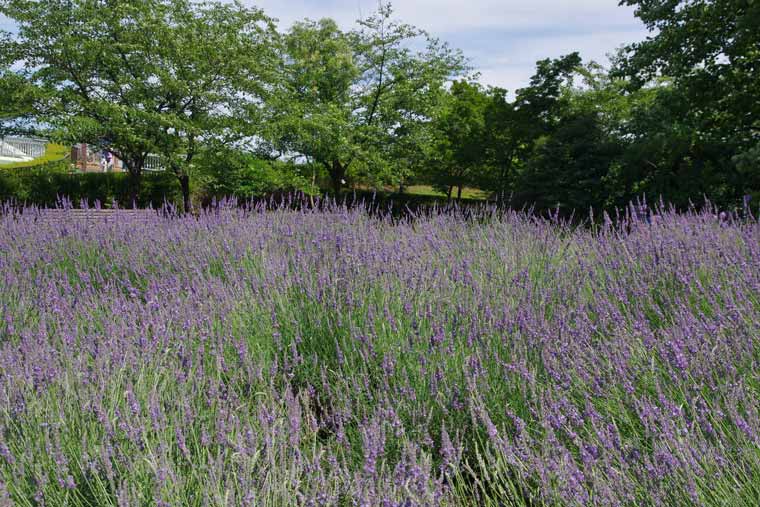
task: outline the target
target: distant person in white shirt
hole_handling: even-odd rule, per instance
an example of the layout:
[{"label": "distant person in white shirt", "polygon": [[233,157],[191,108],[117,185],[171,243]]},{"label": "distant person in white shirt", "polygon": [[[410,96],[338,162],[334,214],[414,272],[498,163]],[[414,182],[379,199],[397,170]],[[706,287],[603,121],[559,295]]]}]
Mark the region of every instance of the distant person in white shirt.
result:
[{"label": "distant person in white shirt", "polygon": [[101,157],[100,166],[102,172],[111,172],[113,169],[113,156],[111,152],[105,150],[101,152]]}]

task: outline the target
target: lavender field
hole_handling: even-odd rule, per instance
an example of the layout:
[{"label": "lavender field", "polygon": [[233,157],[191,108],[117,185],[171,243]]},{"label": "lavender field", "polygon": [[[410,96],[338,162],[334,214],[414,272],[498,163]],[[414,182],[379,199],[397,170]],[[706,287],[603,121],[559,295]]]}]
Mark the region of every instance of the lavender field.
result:
[{"label": "lavender field", "polygon": [[760,226],[757,222],[720,221],[712,213],[662,214],[656,222],[578,229],[513,213],[447,214],[396,221],[334,206],[325,212],[223,210],[193,219],[111,215],[108,219],[37,220],[35,210],[0,216],[0,505],[41,506],[292,506],[611,506],[670,505],[755,506],[760,493]]}]

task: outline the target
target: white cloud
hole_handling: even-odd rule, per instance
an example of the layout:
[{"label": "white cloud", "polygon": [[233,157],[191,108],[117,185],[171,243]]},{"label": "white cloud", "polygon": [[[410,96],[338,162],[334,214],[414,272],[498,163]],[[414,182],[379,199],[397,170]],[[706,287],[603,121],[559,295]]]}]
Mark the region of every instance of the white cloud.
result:
[{"label": "white cloud", "polygon": [[[440,33],[478,28],[510,28],[522,30],[550,26],[589,26],[630,25],[633,20],[633,9],[617,6],[617,0],[532,0],[528,2],[521,0],[398,0],[392,3],[396,14],[405,21],[435,33]],[[333,17],[344,25],[350,24],[360,16],[370,14],[377,6],[377,0],[245,0],[247,4],[260,6],[271,15],[278,18],[286,25],[303,18]]]},{"label": "white cloud", "polygon": [[598,26],[606,24],[629,24],[632,19],[632,13],[630,9],[617,6],[617,0],[532,0],[528,2],[521,0],[408,0],[394,4],[397,12],[402,18],[432,31],[443,32],[477,28],[517,29],[521,30],[551,26]]},{"label": "white cloud", "polygon": [[262,8],[266,14],[279,20],[280,28],[286,28],[294,22],[307,18],[316,19],[327,17],[333,18],[346,28],[352,26],[357,19],[373,12],[376,3],[365,0],[336,0],[332,1],[316,0],[243,0],[244,4]]},{"label": "white cloud", "polygon": [[[634,17],[632,8],[618,6],[618,0],[465,0],[398,0],[393,3],[396,16],[406,22],[422,28],[462,50],[481,74],[482,83],[514,90],[527,85],[537,60],[578,51],[584,59],[607,63],[606,55],[622,45],[644,39],[646,31],[641,22]],[[270,15],[279,19],[281,28],[289,26],[293,21],[305,18],[334,17],[343,27],[350,27],[357,18],[370,14],[377,6],[377,0],[259,0],[255,3]]]},{"label": "white cloud", "polygon": [[517,38],[510,40],[503,52],[479,51],[472,55],[481,73],[481,82],[506,88],[511,91],[526,85],[534,73],[536,61],[546,58],[555,58],[577,50],[586,61],[593,60],[606,66],[609,62],[607,56],[622,45],[639,40],[645,36],[643,32],[633,30],[617,32],[597,32],[586,34]]}]

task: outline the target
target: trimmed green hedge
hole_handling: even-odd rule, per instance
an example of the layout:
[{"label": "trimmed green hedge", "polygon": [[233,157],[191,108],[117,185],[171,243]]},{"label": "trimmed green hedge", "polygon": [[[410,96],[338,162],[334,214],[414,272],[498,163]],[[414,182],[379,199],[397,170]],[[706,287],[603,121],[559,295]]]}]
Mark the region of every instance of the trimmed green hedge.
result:
[{"label": "trimmed green hedge", "polygon": [[[110,207],[114,201],[121,207],[129,207],[129,179],[127,173],[70,173],[63,165],[53,168],[48,165],[38,168],[14,169],[0,169],[0,202],[14,201],[20,203],[50,207],[56,205],[62,196],[68,198],[76,207],[83,199],[91,204],[98,200],[103,207]],[[138,203],[139,207],[159,207],[166,201],[177,204],[182,202],[181,190],[176,177],[168,173],[143,173]]]}]

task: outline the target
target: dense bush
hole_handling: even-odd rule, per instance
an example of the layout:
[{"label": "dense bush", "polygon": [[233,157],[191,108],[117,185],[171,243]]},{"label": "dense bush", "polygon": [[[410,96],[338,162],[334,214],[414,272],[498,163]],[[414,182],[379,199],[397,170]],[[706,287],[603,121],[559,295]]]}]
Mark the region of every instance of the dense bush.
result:
[{"label": "dense bush", "polygon": [[278,160],[265,160],[250,154],[228,150],[205,152],[198,158],[191,183],[195,201],[200,204],[208,204],[214,199],[219,200],[229,197],[234,197],[240,200],[257,199],[275,193],[300,193],[313,194],[319,191],[317,185],[313,184],[314,176],[319,176],[320,172],[312,173],[312,166],[290,163]]},{"label": "dense bush", "polygon": [[[110,207],[115,202],[121,207],[129,206],[129,179],[127,173],[70,173],[69,164],[65,162],[34,168],[0,169],[0,201],[11,201],[42,206],[54,206],[63,198],[67,198],[77,206],[83,199],[92,204],[97,200],[105,207]],[[142,178],[138,205],[142,207],[160,207],[164,202],[181,203],[181,195],[177,178],[171,173],[145,173]]]}]

